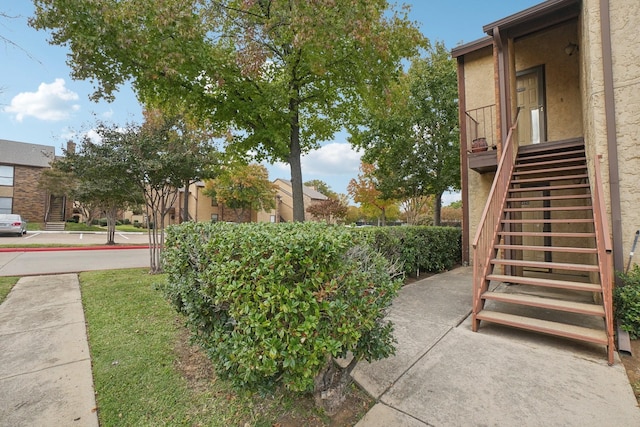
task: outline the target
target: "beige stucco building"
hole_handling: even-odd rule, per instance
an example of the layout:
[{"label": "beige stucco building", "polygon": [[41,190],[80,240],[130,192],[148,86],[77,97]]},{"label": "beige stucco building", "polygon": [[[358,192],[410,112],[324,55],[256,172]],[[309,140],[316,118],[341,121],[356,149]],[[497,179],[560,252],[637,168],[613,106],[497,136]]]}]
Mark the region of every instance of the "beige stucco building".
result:
[{"label": "beige stucco building", "polygon": [[[605,299],[604,310],[609,312],[607,282],[614,276],[606,258],[611,254],[613,270],[623,271],[637,230],[640,226],[640,208],[637,196],[640,186],[640,113],[640,45],[636,36],[640,23],[640,2],[636,0],[550,0],[482,27],[487,37],[455,48],[452,52],[458,63],[461,140],[462,198],[464,207],[463,260],[476,264],[478,293],[474,301],[474,317],[479,325],[481,314],[486,298],[481,295],[490,281],[524,281],[533,286],[542,286],[526,276],[546,275],[546,280],[569,280],[597,284],[604,288],[594,293]],[[640,262],[636,255],[632,262]]]}]

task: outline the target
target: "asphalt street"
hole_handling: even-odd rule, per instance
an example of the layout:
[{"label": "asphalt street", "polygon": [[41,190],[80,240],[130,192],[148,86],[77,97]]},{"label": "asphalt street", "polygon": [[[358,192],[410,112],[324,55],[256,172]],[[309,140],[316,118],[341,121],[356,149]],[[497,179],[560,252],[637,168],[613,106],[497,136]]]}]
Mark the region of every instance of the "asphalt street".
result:
[{"label": "asphalt street", "polygon": [[[139,249],[133,249],[130,245],[143,245],[148,242],[148,236],[144,234],[116,234],[116,247],[96,247],[90,245],[102,245],[106,243],[106,235],[93,233],[44,233],[32,232],[21,238],[4,236],[0,237],[0,276],[25,276],[49,274],[74,273],[83,271],[149,267],[150,261],[148,248],[143,246]],[[2,246],[16,244],[61,244],[67,247],[42,249],[22,248],[7,248]],[[65,245],[74,245],[71,248]]]}]

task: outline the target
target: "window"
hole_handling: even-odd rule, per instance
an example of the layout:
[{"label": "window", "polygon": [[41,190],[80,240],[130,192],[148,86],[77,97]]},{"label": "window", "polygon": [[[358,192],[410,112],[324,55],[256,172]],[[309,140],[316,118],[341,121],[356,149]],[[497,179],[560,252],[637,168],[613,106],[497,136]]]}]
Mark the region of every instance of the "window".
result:
[{"label": "window", "polygon": [[8,197],[0,197],[0,214],[11,214],[12,212],[12,198]]},{"label": "window", "polygon": [[212,198],[211,201],[211,206],[214,207],[218,206],[217,200],[216,198]]},{"label": "window", "polygon": [[0,185],[3,186],[13,186],[14,174],[14,170],[13,166],[1,165],[0,166]]},{"label": "window", "polygon": [[275,223],[276,221],[276,217],[275,215],[271,215],[270,217],[270,221],[271,223]]},{"label": "window", "polygon": [[211,222],[217,222],[218,220],[218,214],[212,214],[211,217]]}]

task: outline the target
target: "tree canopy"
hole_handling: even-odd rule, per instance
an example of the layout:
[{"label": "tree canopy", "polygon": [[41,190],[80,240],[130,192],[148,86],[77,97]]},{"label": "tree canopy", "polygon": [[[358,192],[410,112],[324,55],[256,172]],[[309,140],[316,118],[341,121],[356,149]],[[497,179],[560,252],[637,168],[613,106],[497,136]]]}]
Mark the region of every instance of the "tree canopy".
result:
[{"label": "tree canopy", "polygon": [[365,149],[364,161],[376,164],[377,187],[387,198],[413,199],[431,195],[435,196],[434,224],[439,225],[441,197],[445,191],[459,189],[460,183],[458,128],[457,79],[455,64],[444,44],[439,42],[429,49],[426,57],[414,60],[409,70],[388,93],[387,102],[370,105],[367,111],[366,126],[362,129],[352,129],[352,142]]},{"label": "tree canopy", "polygon": [[379,97],[397,76],[403,59],[415,56],[424,39],[404,11],[392,10],[386,0],[162,0],[143,0],[84,2],[73,0],[35,0],[36,16],[30,22],[33,28],[51,30],[51,43],[71,47],[69,61],[73,78],[93,80],[97,85],[94,97],[113,98],[118,87],[130,81],[142,102],[148,105],[162,105],[166,109],[187,107],[192,114],[216,128],[228,130],[227,147],[243,155],[250,151],[256,159],[287,162],[291,168],[294,220],[304,221],[304,211],[300,157],[345,126],[359,124],[363,99]]}]

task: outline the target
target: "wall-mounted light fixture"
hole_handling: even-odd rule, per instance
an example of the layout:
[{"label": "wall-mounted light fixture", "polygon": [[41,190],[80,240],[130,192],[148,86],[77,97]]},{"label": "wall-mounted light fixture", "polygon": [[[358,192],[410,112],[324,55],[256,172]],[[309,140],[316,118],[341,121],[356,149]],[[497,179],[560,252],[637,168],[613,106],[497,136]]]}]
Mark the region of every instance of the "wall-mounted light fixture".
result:
[{"label": "wall-mounted light fixture", "polygon": [[572,42],[569,42],[564,49],[565,53],[570,56],[571,56],[579,51],[579,46],[576,44]]}]

